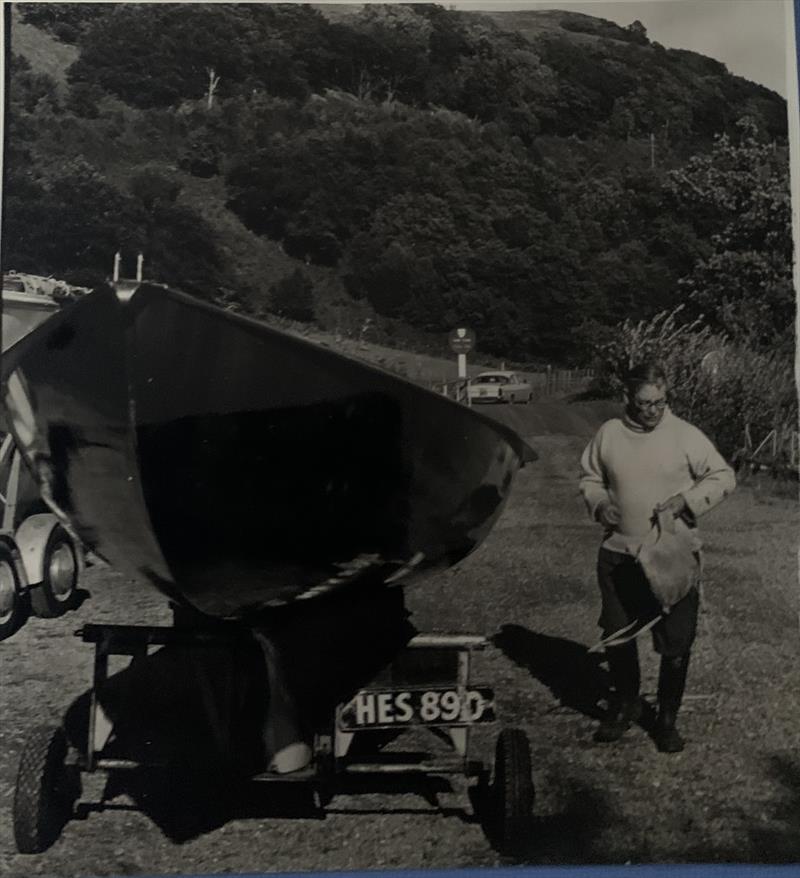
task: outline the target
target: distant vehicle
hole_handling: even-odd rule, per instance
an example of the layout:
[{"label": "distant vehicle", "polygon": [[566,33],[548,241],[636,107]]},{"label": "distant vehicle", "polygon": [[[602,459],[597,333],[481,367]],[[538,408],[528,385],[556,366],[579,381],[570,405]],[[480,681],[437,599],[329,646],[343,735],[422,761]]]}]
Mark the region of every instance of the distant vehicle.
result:
[{"label": "distant vehicle", "polygon": [[[41,497],[39,489],[8,432],[5,412],[0,409],[0,640],[9,637],[24,624],[29,611],[42,618],[59,616],[78,605],[78,579],[85,564],[82,546],[67,531]],[[76,298],[84,290],[47,278],[7,271],[2,278],[2,352],[6,351],[59,311],[62,303]]]},{"label": "distant vehicle", "polygon": [[2,324],[2,351],[7,350],[58,311],[63,303],[73,300],[89,292],[87,288],[71,286],[55,279],[10,271],[3,273],[2,284],[3,317]]},{"label": "distant vehicle", "polygon": [[468,395],[471,403],[529,403],[532,398],[532,386],[513,371],[492,371],[482,373],[470,381],[468,387]]}]

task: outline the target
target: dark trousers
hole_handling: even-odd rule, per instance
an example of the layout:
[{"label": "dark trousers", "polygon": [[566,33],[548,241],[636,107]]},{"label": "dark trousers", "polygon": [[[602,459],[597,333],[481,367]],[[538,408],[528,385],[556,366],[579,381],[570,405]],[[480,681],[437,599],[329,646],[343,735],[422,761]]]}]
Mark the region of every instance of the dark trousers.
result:
[{"label": "dark trousers", "polygon": [[[606,637],[636,621],[640,627],[646,624],[661,613],[661,607],[652,592],[640,564],[630,555],[601,548],[598,558],[597,573],[602,600],[601,614],[598,623]],[[667,657],[683,656],[689,652],[695,638],[699,605],[699,591],[696,585],[651,629],[654,648],[661,655]]]},{"label": "dark trousers", "polygon": [[[654,649],[661,655],[658,688],[659,722],[663,726],[673,726],[681,704],[686,682],[691,647],[695,638],[699,605],[699,558],[697,584],[651,630]],[[631,556],[601,548],[598,559],[598,578],[602,599],[602,608],[599,623],[606,637],[636,621],[639,628],[661,613],[661,607],[652,592],[640,564]],[[609,669],[615,692],[612,700],[619,706],[639,699],[640,671],[636,639],[607,650]]]}]

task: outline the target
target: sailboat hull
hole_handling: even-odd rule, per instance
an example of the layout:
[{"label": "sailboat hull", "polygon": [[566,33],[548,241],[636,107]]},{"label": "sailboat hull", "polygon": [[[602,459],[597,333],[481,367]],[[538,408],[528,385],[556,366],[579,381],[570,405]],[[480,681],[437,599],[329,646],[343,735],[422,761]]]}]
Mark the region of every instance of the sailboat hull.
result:
[{"label": "sailboat hull", "polygon": [[534,454],[513,432],[464,407],[398,377],[161,286],[142,284],[127,290],[109,288],[92,293],[54,317],[9,351],[3,362],[4,396],[15,438],[38,479],[45,499],[87,546],[119,568],[152,585],[173,600],[217,617],[244,619],[279,605],[335,591],[353,583],[409,583],[460,560],[481,543],[504,507],[515,471]]}]

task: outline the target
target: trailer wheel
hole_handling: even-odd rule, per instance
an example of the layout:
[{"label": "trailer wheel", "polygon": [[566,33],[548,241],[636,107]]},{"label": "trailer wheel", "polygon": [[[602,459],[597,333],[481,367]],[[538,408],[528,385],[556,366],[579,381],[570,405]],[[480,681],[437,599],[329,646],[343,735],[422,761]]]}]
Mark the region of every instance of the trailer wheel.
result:
[{"label": "trailer wheel", "polygon": [[42,618],[55,618],[76,607],[79,570],[78,557],[72,541],[62,525],[56,525],[51,532],[45,548],[43,560],[43,575],[42,582],[31,589],[31,606],[34,614]]},{"label": "trailer wheel", "polygon": [[41,726],[34,729],[23,748],[17,776],[13,808],[13,826],[16,845],[19,852],[31,854],[43,852],[56,841],[72,814],[74,804],[81,794],[79,767],[66,765],[67,743],[63,727]]},{"label": "trailer wheel", "polygon": [[532,777],[530,747],[526,734],[520,729],[511,728],[502,730],[497,738],[493,779],[488,790],[488,816],[490,823],[490,834],[499,850],[514,850],[531,838],[532,822],[535,793]]},{"label": "trailer wheel", "polygon": [[26,603],[21,592],[21,584],[15,563],[14,557],[9,547],[0,541],[0,640],[7,638],[17,631],[25,621],[26,611]]}]

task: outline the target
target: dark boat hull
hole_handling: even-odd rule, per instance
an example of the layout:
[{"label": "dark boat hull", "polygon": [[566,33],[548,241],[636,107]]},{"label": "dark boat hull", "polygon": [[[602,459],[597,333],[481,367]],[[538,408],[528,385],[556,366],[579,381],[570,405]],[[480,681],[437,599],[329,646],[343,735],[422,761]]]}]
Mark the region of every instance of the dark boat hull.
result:
[{"label": "dark boat hull", "polygon": [[407,381],[162,287],[143,284],[125,294],[111,289],[94,292],[54,318],[10,351],[3,364],[4,396],[16,438],[42,485],[44,496],[88,546],[116,566],[158,587],[165,595],[214,616],[240,619],[280,604],[329,592],[360,581],[407,583],[461,559],[481,542],[502,510],[516,469],[533,453],[512,431]]}]

